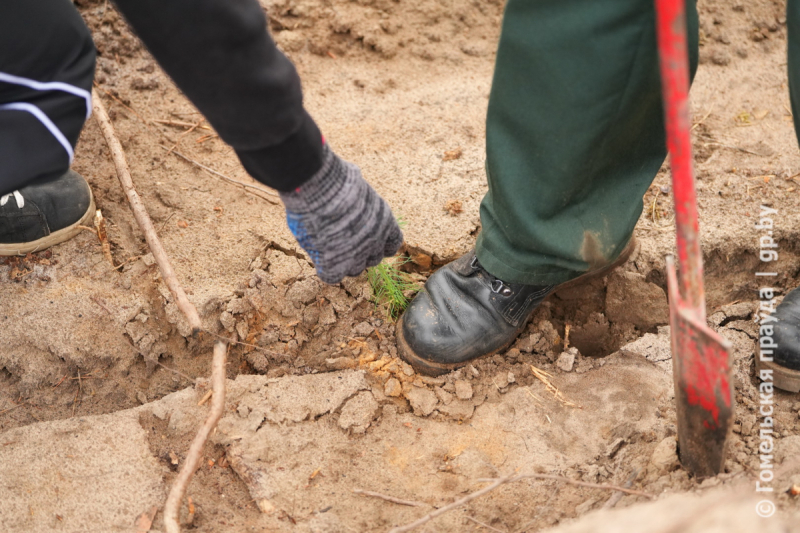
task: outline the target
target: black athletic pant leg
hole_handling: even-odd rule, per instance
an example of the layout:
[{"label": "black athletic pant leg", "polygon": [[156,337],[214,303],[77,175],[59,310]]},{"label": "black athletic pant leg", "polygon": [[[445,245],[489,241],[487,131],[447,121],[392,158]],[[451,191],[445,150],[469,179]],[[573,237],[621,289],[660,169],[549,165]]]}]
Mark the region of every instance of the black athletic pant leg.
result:
[{"label": "black athletic pant leg", "polygon": [[6,194],[36,179],[57,177],[67,171],[82,127],[90,112],[90,94],[95,64],[95,49],[89,32],[70,0],[22,0],[0,2],[0,195]]},{"label": "black athletic pant leg", "polygon": [[322,167],[322,136],[315,123],[303,107],[300,80],[293,65],[276,47],[268,33],[265,15],[257,0],[115,0],[119,9],[158,62],[216,130],[222,139],[233,147],[244,166],[255,179],[281,191],[289,191],[300,186]]}]

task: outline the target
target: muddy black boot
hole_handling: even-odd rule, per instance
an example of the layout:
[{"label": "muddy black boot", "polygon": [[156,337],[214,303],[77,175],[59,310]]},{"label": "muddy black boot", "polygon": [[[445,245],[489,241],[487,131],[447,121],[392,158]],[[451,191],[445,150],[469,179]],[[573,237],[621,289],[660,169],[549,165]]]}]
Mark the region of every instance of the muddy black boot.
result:
[{"label": "muddy black boot", "polygon": [[605,274],[628,259],[636,244],[632,240],[617,260],[605,267],[560,285],[538,286],[508,283],[494,277],[480,265],[474,251],[443,267],[432,275],[398,322],[396,334],[399,356],[422,374],[439,375],[464,365],[475,358],[495,354],[508,348],[522,331],[538,305],[555,290]]},{"label": "muddy black boot", "polygon": [[760,377],[763,371],[771,371],[771,376],[774,386],[783,390],[791,392],[800,392],[800,287],[789,293],[778,307],[773,315],[775,322],[762,321],[762,334],[769,331],[764,327],[773,324],[772,342],[768,342],[767,336],[762,336],[760,345],[762,346],[756,356],[756,368]]},{"label": "muddy black boot", "polygon": [[70,169],[60,177],[40,180],[7,194],[0,196],[0,256],[21,255],[41,250],[70,239],[79,233],[81,225],[90,225],[95,212],[95,207],[91,191],[85,179]]}]

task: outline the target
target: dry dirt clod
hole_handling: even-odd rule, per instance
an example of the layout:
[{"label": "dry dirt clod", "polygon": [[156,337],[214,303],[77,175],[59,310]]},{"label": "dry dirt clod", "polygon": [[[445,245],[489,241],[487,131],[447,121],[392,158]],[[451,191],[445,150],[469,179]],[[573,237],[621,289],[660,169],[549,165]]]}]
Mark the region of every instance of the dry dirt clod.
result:
[{"label": "dry dirt clod", "polygon": [[440,377],[420,376],[420,379],[424,384],[434,386],[441,386],[445,384],[445,379]]},{"label": "dry dirt clod", "polygon": [[454,384],[455,388],[455,393],[458,399],[463,400],[470,400],[473,396],[473,390],[472,385],[468,381],[460,380],[456,380]]},{"label": "dry dirt clod", "polygon": [[379,406],[372,393],[367,391],[362,391],[346,402],[342,409],[338,423],[340,428],[346,430],[350,430],[354,433],[364,433],[378,412]]},{"label": "dry dirt clod", "polygon": [[387,380],[385,385],[384,390],[385,395],[391,397],[399,397],[403,393],[401,382],[396,378],[392,377]]},{"label": "dry dirt clod", "polygon": [[356,368],[357,364],[356,360],[348,357],[340,357],[336,358],[327,358],[325,361],[328,367],[334,370],[343,370]]},{"label": "dry dirt clod", "polygon": [[445,202],[444,210],[451,216],[455,216],[463,212],[463,205],[461,200],[452,199]]},{"label": "dry dirt clod", "polygon": [[405,395],[409,402],[415,414],[419,416],[427,416],[431,414],[435,408],[438,402],[438,399],[434,392],[426,388],[412,387],[410,391],[406,392]]},{"label": "dry dirt clod", "polygon": [[650,465],[659,476],[672,471],[679,467],[679,462],[677,454],[677,440],[673,437],[667,437],[658,444],[652,454],[650,460]]},{"label": "dry dirt clod", "polygon": [[440,387],[437,387],[433,390],[438,398],[443,404],[448,405],[453,401],[453,395]]}]

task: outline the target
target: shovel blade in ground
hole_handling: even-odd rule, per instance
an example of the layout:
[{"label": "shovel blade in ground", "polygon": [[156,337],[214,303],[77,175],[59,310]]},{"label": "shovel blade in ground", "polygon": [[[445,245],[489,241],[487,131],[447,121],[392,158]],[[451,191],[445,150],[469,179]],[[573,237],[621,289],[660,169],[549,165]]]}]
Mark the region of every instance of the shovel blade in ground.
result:
[{"label": "shovel blade in ground", "polygon": [[730,361],[730,344],[698,317],[697,310],[681,298],[674,262],[668,257],[667,267],[670,313],[672,358],[678,426],[679,454],[682,465],[697,477],[706,477],[718,474],[723,470],[726,452],[726,443],[733,424],[734,410],[733,382]]}]

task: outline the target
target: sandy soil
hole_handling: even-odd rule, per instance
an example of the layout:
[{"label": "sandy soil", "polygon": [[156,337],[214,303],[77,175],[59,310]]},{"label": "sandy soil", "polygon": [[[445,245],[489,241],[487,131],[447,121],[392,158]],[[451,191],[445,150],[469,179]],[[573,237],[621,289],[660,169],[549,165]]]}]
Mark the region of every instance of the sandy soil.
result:
[{"label": "sandy soil", "polygon": [[[800,265],[799,155],[790,116],[786,77],[784,2],[702,0],[701,66],[692,91],[697,175],[711,324],[734,343],[738,412],[725,474],[699,484],[678,467],[674,449],[675,417],[669,373],[664,258],[674,247],[668,171],[664,168],[643,200],[646,207],[637,230],[639,249],[622,269],[590,285],[559,292],[543,305],[513,349],[438,380],[423,379],[395,359],[394,324],[373,301],[365,276],[334,287],[323,286],[289,233],[277,198],[250,193],[186,162],[178,153],[235,179],[251,182],[232,153],[202,122],[194,128],[152,122],[163,119],[196,125],[201,117],[161,71],[108,3],[85,0],[78,3],[100,49],[97,83],[131,164],[132,174],[182,282],[210,333],[191,338],[131,216],[97,125],[89,120],[76,153],[75,169],[87,177],[108,223],[115,269],[104,258],[96,237],[88,232],[47,252],[0,261],[0,474],[0,493],[18,497],[14,513],[0,513],[0,523],[7,531],[123,530],[168,487],[203,411],[195,405],[209,367],[213,334],[236,333],[249,344],[232,347],[228,374],[231,391],[226,416],[189,491],[197,509],[191,527],[199,531],[381,531],[416,518],[481,486],[475,480],[520,470],[553,473],[580,480],[624,484],[652,493],[702,492],[710,487],[748,485],[758,469],[756,412],[759,393],[753,373],[757,271],[755,219],[761,204],[778,209],[779,290],[794,289]],[[503,2],[428,0],[418,2],[285,0],[265,4],[276,41],[296,64],[304,83],[307,105],[336,151],[356,163],[404,221],[410,268],[419,279],[470,249],[480,228],[477,207],[486,187],[483,166],[484,120]],[[127,444],[102,449],[115,457],[144,457],[131,483],[141,478],[142,492],[113,513],[91,517],[41,487],[61,470],[33,468],[43,455],[68,462],[67,438],[115,441],[114,428],[139,425]],[[486,531],[475,519],[502,531],[540,531],[607,505],[610,493],[549,482],[511,484],[428,525],[427,531]],[[800,397],[777,394],[777,448],[798,451]],[[352,494],[357,487],[423,503],[419,510]],[[552,381],[574,406],[558,401],[532,373],[531,365],[551,373]],[[784,518],[795,514],[796,500],[781,492],[774,495]],[[61,478],[64,492],[81,490],[80,475],[67,468]],[[578,349],[573,366],[560,359],[568,324],[570,345]],[[624,496],[617,507],[636,505],[643,497]],[[784,491],[795,478],[787,471],[778,484]],[[41,494],[36,511],[25,494]],[[32,464],[29,476],[21,476],[20,464]]]}]

